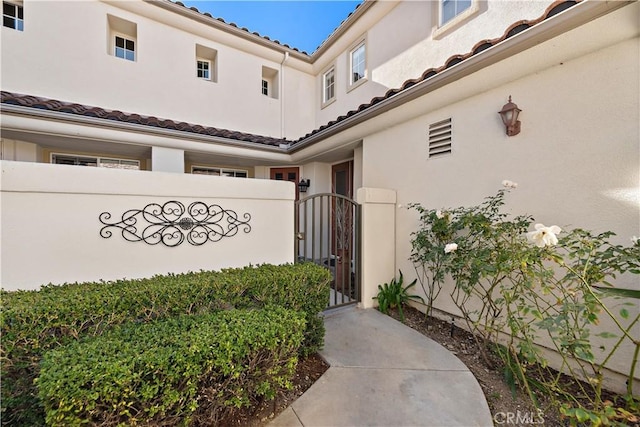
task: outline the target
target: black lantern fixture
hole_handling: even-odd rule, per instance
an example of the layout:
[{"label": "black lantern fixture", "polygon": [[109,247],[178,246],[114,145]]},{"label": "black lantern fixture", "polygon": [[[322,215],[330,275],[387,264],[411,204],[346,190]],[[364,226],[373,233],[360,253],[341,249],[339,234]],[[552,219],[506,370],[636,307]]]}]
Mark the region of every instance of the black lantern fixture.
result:
[{"label": "black lantern fixture", "polygon": [[298,185],[299,191],[299,192],[304,193],[306,193],[310,185],[310,179],[304,180],[305,179],[301,179]]},{"label": "black lantern fixture", "polygon": [[511,96],[509,96],[508,103],[504,105],[502,109],[499,113],[506,128],[506,134],[511,137],[520,133],[520,128],[521,122],[517,120],[519,115],[521,111],[516,104],[512,102]]}]

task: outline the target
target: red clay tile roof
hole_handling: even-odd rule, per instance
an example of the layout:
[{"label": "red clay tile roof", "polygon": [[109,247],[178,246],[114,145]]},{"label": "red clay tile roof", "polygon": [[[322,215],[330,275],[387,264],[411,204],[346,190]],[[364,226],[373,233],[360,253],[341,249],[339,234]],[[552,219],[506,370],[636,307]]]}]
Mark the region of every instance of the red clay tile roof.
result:
[{"label": "red clay tile roof", "polygon": [[474,56],[491,47],[577,4],[583,0],[558,0],[548,7],[543,15],[537,19],[519,21],[509,26],[502,36],[494,39],[486,39],[475,44],[471,51],[465,54],[452,55],[441,67],[428,69],[418,78],[405,81],[401,87],[396,89],[391,89],[382,96],[373,98],[369,103],[363,104],[330,122],[294,141],[287,140],[198,125],[131,113],[126,113],[116,110],[109,110],[84,105],[3,91],[1,93],[1,104],[15,105],[84,116],[137,124],[230,139],[240,141],[272,146],[278,146],[282,144],[290,144],[294,146],[307,138],[335,125],[340,122],[398,94],[417,84],[427,80],[447,69]]},{"label": "red clay tile roof", "polygon": [[183,122],[177,122],[172,120],[159,118],[152,116],[146,116],[134,113],[127,113],[117,110],[111,110],[90,106],[29,95],[1,91],[1,104],[14,105],[57,112],[65,113],[87,117],[92,117],[120,122],[130,123],[179,131],[224,138],[240,141],[273,146],[292,142],[284,139],[275,138],[228,130],[209,127]]}]

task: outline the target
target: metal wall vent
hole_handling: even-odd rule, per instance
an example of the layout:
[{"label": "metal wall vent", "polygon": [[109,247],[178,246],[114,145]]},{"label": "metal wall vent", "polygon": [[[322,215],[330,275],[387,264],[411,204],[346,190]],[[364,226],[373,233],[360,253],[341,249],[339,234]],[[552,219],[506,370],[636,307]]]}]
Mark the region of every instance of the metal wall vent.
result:
[{"label": "metal wall vent", "polygon": [[446,119],[429,125],[429,153],[428,157],[431,158],[451,153],[452,141],[452,131],[451,118]]}]

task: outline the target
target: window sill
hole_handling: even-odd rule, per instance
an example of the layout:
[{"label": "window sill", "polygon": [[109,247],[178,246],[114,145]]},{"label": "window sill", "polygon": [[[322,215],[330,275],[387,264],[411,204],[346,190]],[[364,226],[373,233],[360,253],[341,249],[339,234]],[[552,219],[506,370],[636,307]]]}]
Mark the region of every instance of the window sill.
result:
[{"label": "window sill", "polygon": [[368,81],[368,79],[366,76],[360,79],[356,82],[348,86],[347,91],[347,93],[359,87]]},{"label": "window sill", "polygon": [[333,97],[333,98],[327,101],[322,103],[321,105],[321,109],[323,109],[327,107],[336,102],[336,97]]}]

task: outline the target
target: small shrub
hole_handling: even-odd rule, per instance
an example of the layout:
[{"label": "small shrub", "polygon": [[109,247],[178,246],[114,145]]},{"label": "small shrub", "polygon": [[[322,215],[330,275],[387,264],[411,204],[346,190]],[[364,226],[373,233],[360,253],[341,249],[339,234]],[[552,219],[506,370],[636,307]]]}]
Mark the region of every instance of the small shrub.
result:
[{"label": "small shrub", "polygon": [[196,416],[205,416],[214,421],[227,411],[248,406],[262,398],[273,399],[279,389],[288,387],[297,362],[297,351],[303,339],[304,315],[274,306],[268,309],[247,311],[235,310],[197,316],[184,316],[143,324],[128,324],[117,327],[101,336],[88,338],[48,352],[43,357],[37,384],[46,412],[46,422],[50,425],[78,425],[86,423],[106,426],[123,424],[186,425]]},{"label": "small shrub", "polygon": [[325,308],[329,297],[331,276],[327,269],[310,263],[278,266],[269,265],[193,273],[160,275],[145,279],[43,286],[39,291],[0,292],[2,307],[0,330],[2,337],[0,356],[2,383],[2,421],[9,424],[27,426],[42,425],[44,413],[32,381],[38,376],[40,358],[45,352],[88,336],[98,336],[118,325],[130,322],[141,324],[182,315],[198,315],[231,308],[244,309],[257,309],[270,305],[278,305],[292,310],[304,312],[305,319],[304,340],[298,352],[304,356],[318,351],[323,344],[324,324],[318,314]]},{"label": "small shrub", "polygon": [[382,285],[378,285],[379,292],[373,299],[378,300],[379,310],[387,315],[390,308],[398,308],[399,313],[402,323],[405,319],[402,307],[412,300],[425,302],[420,295],[409,294],[408,290],[416,285],[417,279],[416,279],[405,287],[402,271],[398,271],[400,275],[398,281],[394,278],[388,283]]},{"label": "small shrub", "polygon": [[[412,234],[412,252],[411,256],[429,300],[429,311],[448,277],[453,283],[449,296],[477,341],[485,360],[492,343],[501,342],[505,345],[496,347],[504,365],[507,382],[513,385],[518,384],[537,405],[536,393],[544,393],[573,426],[587,421],[595,425],[620,425],[635,420],[626,416],[637,411],[638,401],[633,389],[636,368],[640,351],[640,343],[632,332],[640,322],[640,313],[626,307],[637,307],[637,302],[627,299],[640,297],[638,290],[614,287],[613,282],[619,277],[640,274],[640,242],[633,236],[631,248],[615,244],[609,240],[616,234],[609,232],[597,234],[579,228],[564,230],[555,225],[536,224],[530,215],[511,216],[502,210],[506,194],[518,186],[514,182],[504,180],[504,188],[478,205],[444,210],[427,209],[418,204],[409,205],[420,214],[418,230]],[[625,345],[634,348],[634,355],[630,358],[625,403],[615,408],[603,399],[603,377],[612,359]],[[543,336],[560,357],[562,370],[578,381],[572,382],[581,390],[577,394],[563,383],[562,374],[549,368],[548,361],[538,344]],[[610,340],[596,348],[592,342],[592,330],[603,318],[608,320],[608,327],[594,336]],[[604,297],[619,298],[608,302]]]}]

